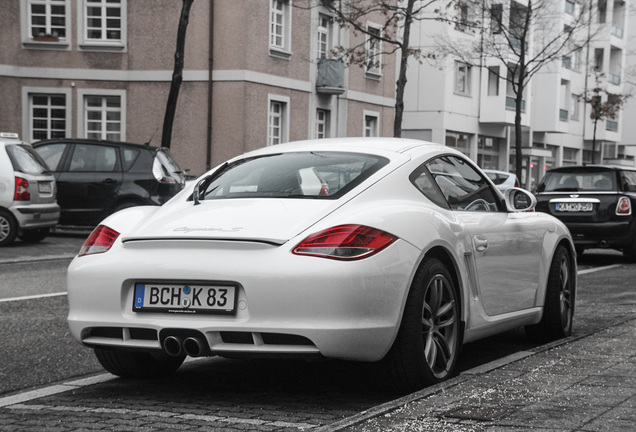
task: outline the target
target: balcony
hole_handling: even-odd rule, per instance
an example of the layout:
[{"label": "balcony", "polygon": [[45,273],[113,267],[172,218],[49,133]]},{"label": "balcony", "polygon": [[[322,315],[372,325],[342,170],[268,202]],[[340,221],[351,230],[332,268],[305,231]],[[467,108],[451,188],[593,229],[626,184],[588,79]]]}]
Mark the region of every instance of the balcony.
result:
[{"label": "balcony", "polygon": [[344,64],[342,61],[333,59],[320,59],[318,63],[316,87],[316,92],[321,94],[330,95],[339,95],[345,92],[344,77]]}]

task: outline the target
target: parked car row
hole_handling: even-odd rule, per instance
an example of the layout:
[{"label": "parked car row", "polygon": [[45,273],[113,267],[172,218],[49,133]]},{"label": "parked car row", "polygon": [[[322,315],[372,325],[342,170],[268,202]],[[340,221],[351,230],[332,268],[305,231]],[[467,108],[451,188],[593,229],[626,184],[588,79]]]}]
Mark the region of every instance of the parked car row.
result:
[{"label": "parked car row", "polygon": [[140,205],[162,205],[185,186],[185,175],[166,149],[128,143],[82,139],[59,139],[40,141],[31,145],[20,140],[16,134],[2,133],[0,137],[0,246],[8,245],[17,237],[26,242],[38,242],[45,238],[51,229],[59,224],[88,227],[94,227],[110,214],[125,208]]}]

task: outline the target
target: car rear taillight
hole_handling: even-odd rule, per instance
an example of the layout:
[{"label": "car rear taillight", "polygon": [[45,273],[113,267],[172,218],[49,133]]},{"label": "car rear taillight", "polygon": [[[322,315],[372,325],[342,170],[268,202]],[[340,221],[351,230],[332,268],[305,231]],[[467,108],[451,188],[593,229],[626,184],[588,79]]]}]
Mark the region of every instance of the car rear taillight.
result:
[{"label": "car rear taillight", "polygon": [[107,252],[112,246],[120,234],[119,233],[104,225],[98,225],[93,231],[87,239],[81,249],[78,256],[82,256]]},{"label": "car rear taillight", "polygon": [[15,186],[14,201],[29,201],[30,199],[29,187],[29,183],[26,179],[19,177],[15,177]]},{"label": "car rear taillight", "polygon": [[385,248],[398,238],[381,230],[361,225],[340,225],[322,231],[309,236],[294,248],[293,253],[297,255],[305,255],[321,257],[340,260],[354,260],[368,257],[380,251]]},{"label": "car rear taillight", "polygon": [[631,215],[631,202],[629,198],[627,197],[620,197],[616,208],[616,215]]}]

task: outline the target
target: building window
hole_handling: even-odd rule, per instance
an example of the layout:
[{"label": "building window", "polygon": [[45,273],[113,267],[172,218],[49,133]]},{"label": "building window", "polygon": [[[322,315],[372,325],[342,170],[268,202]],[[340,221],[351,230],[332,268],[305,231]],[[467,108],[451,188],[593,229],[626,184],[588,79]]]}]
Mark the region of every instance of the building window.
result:
[{"label": "building window", "polygon": [[323,14],[319,14],[319,17],[317,33],[317,58],[322,59],[329,58],[332,44],[332,21],[330,17]]},{"label": "building window", "polygon": [[291,54],[290,40],[291,38],[291,12],[289,0],[272,0],[270,6],[270,54],[281,56],[288,59]]},{"label": "building window", "polygon": [[458,10],[457,9],[458,14],[457,19],[457,29],[464,31],[468,29],[469,26],[471,26],[471,22],[470,22],[472,18],[471,13],[472,12],[468,2],[460,1],[457,6]]},{"label": "building window", "polygon": [[278,98],[274,99],[270,97],[268,115],[268,140],[267,144],[268,146],[280,144],[286,142],[288,139],[288,109],[289,101],[285,98]]},{"label": "building window", "polygon": [[86,138],[117,141],[123,141],[123,121],[122,100],[121,96],[86,95],[84,98],[84,133]]},{"label": "building window", "polygon": [[27,14],[28,26],[29,31],[28,40],[36,42],[58,42],[66,39],[67,35],[68,15],[66,0],[28,0]]},{"label": "building window", "polygon": [[575,94],[571,94],[570,101],[570,119],[573,120],[579,120],[579,99],[577,95]]},{"label": "building window", "polygon": [[471,67],[465,63],[459,62],[455,62],[455,93],[468,96],[470,93]]},{"label": "building window", "polygon": [[575,11],[575,2],[572,0],[565,0],[565,12],[570,15],[574,15]]},{"label": "building window", "polygon": [[46,139],[61,138],[67,136],[67,119],[66,96],[63,94],[29,94],[30,132],[30,141],[34,141]]},{"label": "building window", "polygon": [[381,28],[368,24],[367,26],[366,49],[366,73],[369,75],[378,76],[381,72]]},{"label": "building window", "polygon": [[480,136],[478,140],[478,164],[481,168],[499,170],[499,150],[501,145],[501,141],[499,138],[485,137]]},{"label": "building window", "polygon": [[330,135],[329,131],[330,129],[330,110],[318,109],[316,111],[316,121],[315,138],[319,139],[328,138]]},{"label": "building window", "polygon": [[364,137],[375,137],[379,136],[379,113],[364,111]]},{"label": "building window", "polygon": [[469,137],[465,134],[451,132],[447,132],[446,136],[445,141],[446,146],[454,148],[458,150],[467,155],[471,154],[470,153],[469,142]]},{"label": "building window", "polygon": [[81,30],[80,46],[85,49],[115,49],[120,50],[124,48],[126,44],[126,27],[127,23],[126,12],[126,0],[82,0],[82,6],[79,19]]},{"label": "building window", "polygon": [[494,34],[498,34],[502,32],[503,4],[492,4],[490,10],[491,26],[491,32]]},{"label": "building window", "polygon": [[601,72],[603,71],[604,49],[602,48],[595,48],[594,53],[594,70],[597,72]]},{"label": "building window", "polygon": [[488,68],[488,96],[499,96],[499,70],[500,70],[499,66],[492,66]]}]

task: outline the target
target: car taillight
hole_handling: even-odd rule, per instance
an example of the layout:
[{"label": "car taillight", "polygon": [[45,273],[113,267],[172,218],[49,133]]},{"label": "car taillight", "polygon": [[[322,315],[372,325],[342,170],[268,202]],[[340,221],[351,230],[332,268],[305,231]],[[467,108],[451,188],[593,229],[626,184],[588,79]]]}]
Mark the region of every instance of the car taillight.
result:
[{"label": "car taillight", "polygon": [[26,179],[19,177],[15,177],[15,186],[14,201],[29,201],[30,199],[29,187],[29,183]]},{"label": "car taillight", "polygon": [[616,214],[619,215],[631,215],[631,202],[629,198],[627,197],[620,197],[616,208]]},{"label": "car taillight", "polygon": [[350,260],[361,259],[372,255],[382,250],[396,240],[396,237],[381,230],[361,225],[340,225],[322,231],[309,236],[294,248],[293,253],[297,255],[305,255],[321,257],[340,260]]},{"label": "car taillight", "polygon": [[87,239],[81,249],[78,256],[82,256],[107,252],[112,246],[120,234],[119,233],[104,225],[98,225],[93,231]]}]

